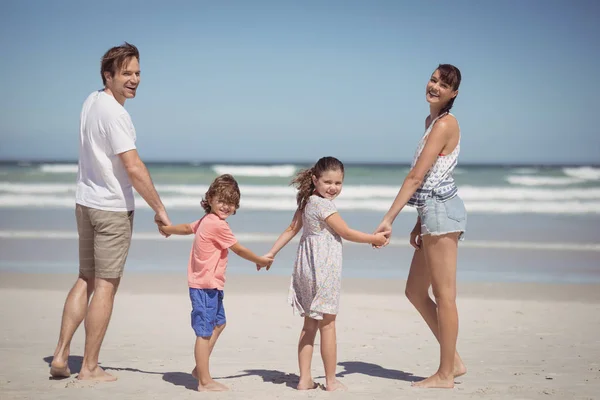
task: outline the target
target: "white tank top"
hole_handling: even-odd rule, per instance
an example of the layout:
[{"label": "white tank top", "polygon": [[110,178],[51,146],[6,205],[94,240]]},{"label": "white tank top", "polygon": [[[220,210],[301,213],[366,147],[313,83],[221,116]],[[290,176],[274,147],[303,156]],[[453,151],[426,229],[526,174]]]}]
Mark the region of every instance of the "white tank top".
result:
[{"label": "white tank top", "polygon": [[[450,154],[438,157],[436,161],[424,177],[421,187],[415,192],[407,204],[411,206],[418,207],[424,206],[426,198],[435,197],[441,201],[446,201],[453,197],[457,194],[457,188],[454,182],[453,171],[457,164],[458,157],[460,150],[460,138],[456,147]],[[414,156],[411,168],[414,168],[420,155],[425,145],[429,134],[437,121],[447,114],[442,114],[432,121],[420,141]]]}]

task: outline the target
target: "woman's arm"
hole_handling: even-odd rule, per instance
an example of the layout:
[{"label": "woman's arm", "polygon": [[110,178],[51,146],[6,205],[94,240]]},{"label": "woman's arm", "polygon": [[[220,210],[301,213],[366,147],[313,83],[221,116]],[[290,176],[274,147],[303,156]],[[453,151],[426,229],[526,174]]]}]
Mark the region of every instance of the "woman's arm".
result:
[{"label": "woman's arm", "polygon": [[395,199],[387,213],[386,213],[380,226],[385,224],[385,229],[390,228],[399,213],[419,187],[421,187],[424,177],[433,165],[453,134],[458,133],[458,124],[455,118],[448,118],[446,117],[439,120],[432,129],[427,139],[425,146],[420,155],[415,165],[407,175]]},{"label": "woman's arm", "polygon": [[194,233],[192,230],[191,226],[188,224],[180,224],[178,225],[163,225],[159,226],[159,229],[166,234],[171,235],[173,234],[178,235],[190,235]]},{"label": "woman's arm", "polygon": [[382,232],[374,234],[369,234],[352,229],[347,225],[340,215],[337,212],[327,217],[325,221],[339,236],[346,240],[359,243],[370,243],[380,247],[387,242],[387,236],[391,232]]},{"label": "woman's arm", "polygon": [[291,223],[287,229],[281,234],[273,245],[271,249],[267,254],[275,257],[280,250],[286,245],[287,245],[292,238],[296,236],[298,232],[302,229],[302,212],[298,209],[295,213]]}]

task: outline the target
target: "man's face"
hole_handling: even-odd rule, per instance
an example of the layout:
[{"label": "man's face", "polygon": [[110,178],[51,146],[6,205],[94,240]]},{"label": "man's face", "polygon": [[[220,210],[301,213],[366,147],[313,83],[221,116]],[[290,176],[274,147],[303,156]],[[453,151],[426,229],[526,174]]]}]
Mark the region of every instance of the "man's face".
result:
[{"label": "man's face", "polygon": [[108,72],[106,75],[106,87],[119,103],[123,105],[126,99],[133,98],[135,97],[137,88],[140,82],[140,68],[138,59],[134,57],[131,57],[124,62],[120,70],[117,70],[112,77]]}]

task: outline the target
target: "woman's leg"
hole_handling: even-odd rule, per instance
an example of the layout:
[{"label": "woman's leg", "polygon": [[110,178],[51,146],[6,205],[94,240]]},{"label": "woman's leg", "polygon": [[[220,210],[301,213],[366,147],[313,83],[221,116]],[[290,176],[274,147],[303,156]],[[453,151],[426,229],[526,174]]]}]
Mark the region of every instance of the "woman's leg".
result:
[{"label": "woman's leg", "polygon": [[[439,332],[437,306],[435,302],[429,297],[429,288],[431,285],[431,277],[430,270],[426,262],[425,249],[415,250],[413,257],[407,281],[405,294],[409,300],[421,315],[439,342]],[[457,377],[466,374],[466,368],[457,351],[454,358],[454,376]]]},{"label": "woman's leg", "polygon": [[458,315],[456,305],[456,270],[458,241],[459,233],[451,233],[438,236],[423,235],[423,242],[426,260],[430,275],[433,292],[437,306],[438,326],[438,340],[440,344],[440,365],[437,372],[430,377],[415,384],[414,386],[430,388],[454,388],[454,364],[456,352],[456,345],[458,330]]},{"label": "woman's leg", "polygon": [[300,373],[300,377],[297,389],[302,390],[314,389],[316,386],[312,378],[311,371],[311,362],[312,360],[314,343],[319,324],[319,321],[305,316],[304,320],[304,324],[300,335],[298,347],[298,358]]},{"label": "woman's leg", "polygon": [[328,314],[324,314],[323,320],[319,321],[319,327],[321,338],[321,354],[324,366],[326,379],[326,391],[332,391],[342,389],[346,389],[344,385],[336,379],[337,355],[337,350],[336,327],[335,325],[336,315]]}]

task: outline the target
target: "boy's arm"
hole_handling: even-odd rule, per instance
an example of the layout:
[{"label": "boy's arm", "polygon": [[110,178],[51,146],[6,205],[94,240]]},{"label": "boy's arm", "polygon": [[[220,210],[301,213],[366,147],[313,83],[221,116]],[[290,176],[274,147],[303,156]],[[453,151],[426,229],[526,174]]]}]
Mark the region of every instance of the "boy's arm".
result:
[{"label": "boy's arm", "polygon": [[299,208],[294,215],[293,219],[291,223],[287,229],[280,235],[274,244],[271,249],[267,254],[275,257],[280,250],[286,245],[288,244],[291,239],[295,237],[298,232],[302,229],[302,217]]},{"label": "boy's arm", "polygon": [[194,233],[190,225],[191,224],[181,224],[177,225],[163,225],[159,227],[160,230],[165,233],[171,235],[175,234],[176,235],[190,235]]},{"label": "boy's arm", "polygon": [[233,252],[239,256],[245,259],[261,266],[271,265],[269,264],[272,262],[272,258],[267,257],[262,255],[262,257],[257,255],[249,249],[245,247],[238,242],[237,242],[229,248],[233,251]]}]

